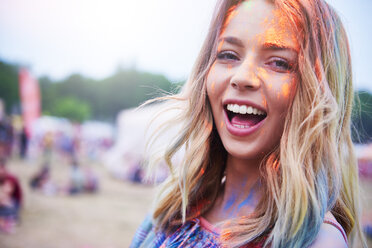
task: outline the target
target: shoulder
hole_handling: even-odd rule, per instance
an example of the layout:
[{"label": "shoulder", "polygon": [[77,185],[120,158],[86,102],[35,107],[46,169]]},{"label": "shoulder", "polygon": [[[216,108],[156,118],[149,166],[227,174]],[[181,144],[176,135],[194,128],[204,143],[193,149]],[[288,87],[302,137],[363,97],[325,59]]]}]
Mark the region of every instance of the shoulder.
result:
[{"label": "shoulder", "polygon": [[345,233],[342,227],[336,220],[333,215],[329,212],[325,216],[324,220],[323,224],[322,224],[319,232],[314,242],[310,247],[311,248],[323,248],[327,247],[340,248],[346,248],[348,247],[347,242],[347,238]]},{"label": "shoulder", "polygon": [[140,246],[145,240],[149,234],[152,230],[153,226],[152,221],[152,219],[150,215],[147,215],[145,219],[139,227],[136,232],[132,240],[130,247],[140,247]]}]

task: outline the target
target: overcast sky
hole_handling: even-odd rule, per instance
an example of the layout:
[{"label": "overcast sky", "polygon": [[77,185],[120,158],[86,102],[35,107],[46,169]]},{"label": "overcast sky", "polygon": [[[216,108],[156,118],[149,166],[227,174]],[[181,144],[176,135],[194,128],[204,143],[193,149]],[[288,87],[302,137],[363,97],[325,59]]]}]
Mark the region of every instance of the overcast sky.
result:
[{"label": "overcast sky", "polygon": [[[111,75],[120,66],[124,67],[135,66],[139,69],[164,74],[174,81],[185,79],[190,71],[205,36],[214,6],[216,0],[143,0],[139,1],[127,0],[0,0],[0,60],[25,65],[31,69],[32,73],[38,76],[47,75],[57,80],[65,77],[73,73],[78,73],[98,79]],[[340,13],[350,37],[356,83],[359,88],[372,90],[372,81],[369,74],[372,70],[372,27],[371,15],[372,11],[372,0],[330,0],[330,2]]]}]

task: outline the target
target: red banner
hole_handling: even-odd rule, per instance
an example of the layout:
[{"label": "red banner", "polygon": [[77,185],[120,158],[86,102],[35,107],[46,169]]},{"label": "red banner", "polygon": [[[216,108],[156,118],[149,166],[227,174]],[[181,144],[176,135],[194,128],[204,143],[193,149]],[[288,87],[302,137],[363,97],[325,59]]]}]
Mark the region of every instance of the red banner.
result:
[{"label": "red banner", "polygon": [[33,78],[29,71],[25,69],[21,69],[19,72],[19,83],[20,95],[22,111],[23,122],[26,130],[27,135],[30,136],[31,132],[31,126],[33,121],[37,119],[40,115],[40,92],[39,85],[37,79]]}]

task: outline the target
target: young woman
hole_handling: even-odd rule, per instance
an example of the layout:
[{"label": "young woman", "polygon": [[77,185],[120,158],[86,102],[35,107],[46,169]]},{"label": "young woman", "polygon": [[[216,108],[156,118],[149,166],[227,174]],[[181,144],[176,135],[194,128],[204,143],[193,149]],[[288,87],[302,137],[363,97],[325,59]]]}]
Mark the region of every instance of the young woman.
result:
[{"label": "young woman", "polygon": [[[183,123],[182,131],[163,156],[170,168],[171,175],[163,184],[155,203],[154,211],[144,222],[134,238],[131,247],[328,247],[366,246],[359,223],[358,182],[357,166],[350,135],[350,120],[353,98],[352,80],[349,49],[346,34],[341,22],[334,10],[322,0],[223,0],[218,3],[209,32],[190,78],[180,93],[167,99],[180,102],[185,106],[178,119]],[[185,149],[184,159],[180,165],[173,166],[172,157],[180,148]]]}]

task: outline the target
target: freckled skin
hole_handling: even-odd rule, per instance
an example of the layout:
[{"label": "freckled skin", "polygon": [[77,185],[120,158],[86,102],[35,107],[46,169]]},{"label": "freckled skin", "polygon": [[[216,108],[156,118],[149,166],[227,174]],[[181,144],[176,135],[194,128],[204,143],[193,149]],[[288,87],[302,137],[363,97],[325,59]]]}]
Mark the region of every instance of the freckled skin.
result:
[{"label": "freckled skin", "polygon": [[[260,178],[259,165],[262,159],[278,145],[283,131],[284,121],[283,117],[287,111],[293,98],[298,80],[297,72],[288,69],[281,64],[293,64],[297,62],[298,43],[292,38],[296,36],[288,23],[274,6],[266,1],[258,0],[250,0],[244,2],[232,11],[225,24],[220,36],[220,41],[217,45],[218,56],[208,74],[206,82],[208,98],[212,109],[214,122],[222,142],[228,154],[226,165],[226,179],[224,189],[220,194],[212,208],[205,216],[212,224],[235,217],[248,215],[256,205],[260,190],[251,190]],[[268,115],[259,129],[247,136],[236,136],[229,132],[225,124],[223,102],[228,99],[248,100],[260,106]],[[233,37],[239,40],[242,46],[228,42],[227,37]],[[269,49],[272,45],[279,47],[285,47],[291,49]]]}]

